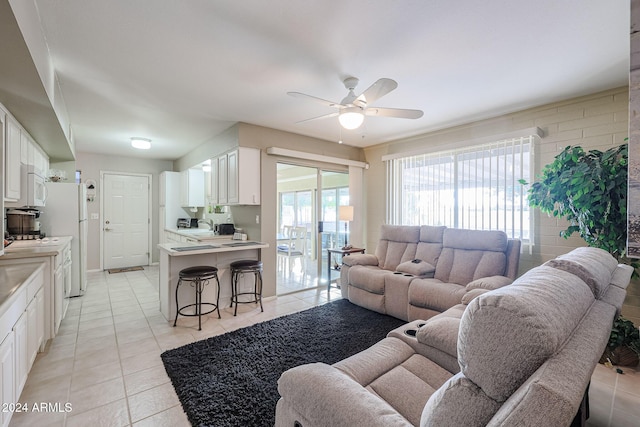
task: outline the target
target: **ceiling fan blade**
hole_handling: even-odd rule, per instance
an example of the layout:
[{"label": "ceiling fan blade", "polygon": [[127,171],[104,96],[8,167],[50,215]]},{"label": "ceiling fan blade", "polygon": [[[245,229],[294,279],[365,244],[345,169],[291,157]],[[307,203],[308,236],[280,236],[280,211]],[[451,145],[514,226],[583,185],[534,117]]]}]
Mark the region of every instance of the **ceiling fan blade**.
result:
[{"label": "ceiling fan blade", "polygon": [[336,108],[340,108],[341,104],[330,101],[313,96],[298,92],[287,92],[287,94],[293,97],[305,99],[309,99],[313,101],[317,102],[329,107]]},{"label": "ceiling fan blade", "polygon": [[[386,78],[381,78],[374,83],[368,88],[360,95],[358,96],[354,102],[356,106],[358,102],[363,103],[366,105],[374,102],[378,99],[387,94],[393,90],[397,88],[398,85],[396,81]],[[364,105],[358,105],[362,107]]]},{"label": "ceiling fan blade", "polygon": [[398,118],[417,119],[423,116],[424,112],[420,110],[406,109],[384,108],[370,107],[365,110],[365,115],[370,116],[374,116],[391,117]]},{"label": "ceiling fan blade", "polygon": [[321,119],[333,117],[335,117],[339,115],[338,111],[337,112],[331,113],[320,116],[315,117],[303,120],[296,122],[297,124],[311,121]]}]

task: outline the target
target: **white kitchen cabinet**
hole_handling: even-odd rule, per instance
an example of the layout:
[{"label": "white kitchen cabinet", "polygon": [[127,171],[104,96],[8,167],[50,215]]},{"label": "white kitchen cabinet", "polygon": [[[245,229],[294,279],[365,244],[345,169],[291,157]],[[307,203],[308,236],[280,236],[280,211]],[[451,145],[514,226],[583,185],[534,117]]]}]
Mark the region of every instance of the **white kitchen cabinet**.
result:
[{"label": "white kitchen cabinet", "polygon": [[33,162],[32,164],[36,173],[40,174],[42,176],[46,176],[48,171],[48,157],[40,147],[38,144],[32,141],[33,151]]},{"label": "white kitchen cabinet", "polygon": [[37,300],[34,298],[28,305],[26,310],[27,326],[27,372],[31,366],[32,366],[37,354],[39,346],[38,339],[38,327],[37,304]]},{"label": "white kitchen cabinet", "polygon": [[21,197],[21,173],[20,169],[21,161],[21,132],[19,124],[10,116],[6,115],[6,122],[5,155],[5,192],[4,196],[5,200],[16,201]]},{"label": "white kitchen cabinet", "polygon": [[238,150],[234,150],[227,154],[227,196],[229,204],[237,204],[239,200],[238,188],[239,180],[239,169],[238,171],[239,163],[238,157],[239,155]]},{"label": "white kitchen cabinet", "polygon": [[218,196],[218,205],[224,205],[228,204],[227,182],[228,182],[228,166],[227,154],[218,157],[218,190],[217,188]]},{"label": "white kitchen cabinet", "polygon": [[33,164],[33,145],[31,140],[26,132],[20,132],[20,145],[21,149],[20,160],[23,165]]},{"label": "white kitchen cabinet", "polygon": [[160,173],[159,178],[159,206],[162,207],[166,206],[167,185],[168,175],[173,172],[166,171],[164,171]]},{"label": "white kitchen cabinet", "polygon": [[242,205],[260,205],[260,150],[246,147],[240,147],[228,154],[228,203]]},{"label": "white kitchen cabinet", "polygon": [[55,257],[55,268],[53,282],[53,301],[54,305],[53,309],[54,317],[54,336],[57,334],[63,317],[64,287],[64,269],[62,263],[63,255],[59,255]]},{"label": "white kitchen cabinet", "polygon": [[202,169],[188,169],[181,172],[181,207],[204,207],[204,196],[205,192],[204,187],[204,173]]},{"label": "white kitchen cabinet", "polygon": [[37,317],[36,342],[36,353],[39,351],[44,351],[45,337],[47,320],[46,317],[45,292],[44,285],[38,292],[35,297]]},{"label": "white kitchen cabinet", "polygon": [[[212,197],[213,202],[220,205],[260,205],[260,150],[246,147],[239,147],[218,157],[218,167],[217,174],[212,173],[212,195],[216,190],[213,189],[217,187],[217,199]],[[214,180],[214,176],[217,176],[217,186]]]},{"label": "white kitchen cabinet", "polygon": [[219,203],[218,183],[219,179],[218,174],[218,159],[214,157],[211,161],[210,183],[209,190],[209,199],[210,203],[214,205],[218,205]]},{"label": "white kitchen cabinet", "polygon": [[[6,404],[16,404],[25,384],[30,370],[44,338],[44,323],[46,314],[45,301],[45,286],[44,265],[36,266],[32,274],[22,283],[17,288],[11,297],[0,305],[0,360],[0,400]],[[4,426],[8,425],[11,419],[12,411],[10,407],[0,411],[0,424]]]},{"label": "white kitchen cabinet", "polygon": [[[16,373],[15,368],[15,344],[13,331],[9,332],[0,344],[0,402],[5,403],[13,403],[17,402],[18,398],[15,394],[16,387],[15,386]],[[8,426],[12,415],[11,411],[0,411],[0,425],[4,427]]]},{"label": "white kitchen cabinet", "polygon": [[19,319],[15,324],[13,329],[15,342],[15,360],[14,358],[16,375],[15,384],[15,396],[19,396],[26,382],[29,370],[28,344],[27,327],[27,313],[23,312]]},{"label": "white kitchen cabinet", "polygon": [[33,166],[36,173],[42,176],[45,176],[48,170],[49,162],[48,156],[26,131],[21,128],[20,135],[20,162],[25,165]]}]

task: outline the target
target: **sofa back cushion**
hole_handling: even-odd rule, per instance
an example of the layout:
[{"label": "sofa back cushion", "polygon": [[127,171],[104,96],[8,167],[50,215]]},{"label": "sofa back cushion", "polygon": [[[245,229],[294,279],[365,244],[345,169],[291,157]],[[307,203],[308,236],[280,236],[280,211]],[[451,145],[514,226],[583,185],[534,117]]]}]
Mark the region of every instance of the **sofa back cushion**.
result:
[{"label": "sofa back cushion", "polygon": [[461,320],[458,338],[458,359],[462,373],[494,400],[503,402],[550,357],[558,351],[572,335],[594,302],[594,297],[588,286],[578,277],[567,272],[542,265],[526,273],[511,285],[481,295],[470,302]]},{"label": "sofa back cushion", "polygon": [[591,289],[596,299],[601,299],[606,293],[608,287],[611,282],[613,274],[618,266],[617,260],[605,250],[593,247],[581,247],[575,249],[568,253],[547,262],[546,265],[569,272],[580,277]]},{"label": "sofa back cushion", "polygon": [[466,230],[446,228],[443,233],[443,247],[436,265],[435,278],[444,282],[466,285],[473,280],[484,277],[503,275],[507,266],[507,254],[508,242],[507,235],[501,231]]},{"label": "sofa back cushion", "polygon": [[434,266],[435,266],[442,250],[443,240],[443,235],[446,228],[445,226],[421,226],[419,240],[417,247],[415,258],[422,260]]},{"label": "sofa back cushion", "polygon": [[384,269],[393,271],[400,263],[415,259],[416,251],[420,233],[420,226],[408,226],[382,225],[380,239],[375,250],[375,254],[379,261],[379,267]]}]

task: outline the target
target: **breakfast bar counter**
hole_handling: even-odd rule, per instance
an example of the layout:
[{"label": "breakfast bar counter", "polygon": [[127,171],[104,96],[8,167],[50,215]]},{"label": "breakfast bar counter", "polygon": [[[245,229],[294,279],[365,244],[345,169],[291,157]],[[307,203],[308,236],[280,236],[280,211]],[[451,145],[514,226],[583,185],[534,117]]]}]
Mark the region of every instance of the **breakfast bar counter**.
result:
[{"label": "breakfast bar counter", "polygon": [[[261,256],[261,249],[269,247],[267,243],[253,241],[225,240],[217,239],[211,242],[183,243],[165,243],[157,245],[160,251],[159,280],[160,311],[167,320],[173,322],[176,312],[176,289],[180,270],[190,267],[203,265],[217,267],[220,284],[220,308],[230,307],[231,291],[231,277],[229,263],[240,260],[259,260]],[[217,289],[215,281],[212,281],[205,289],[202,295],[202,302],[215,302]],[[194,300],[194,289],[188,286],[182,286],[179,291],[178,297],[181,302]],[[239,279],[239,289],[251,289],[253,285],[253,277]]]}]

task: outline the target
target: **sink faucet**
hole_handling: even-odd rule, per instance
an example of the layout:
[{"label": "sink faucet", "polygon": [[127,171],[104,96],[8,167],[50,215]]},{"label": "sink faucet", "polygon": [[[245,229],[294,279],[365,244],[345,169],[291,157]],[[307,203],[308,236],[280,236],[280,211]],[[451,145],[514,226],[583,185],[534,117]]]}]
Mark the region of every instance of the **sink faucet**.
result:
[{"label": "sink faucet", "polygon": [[208,225],[210,229],[210,231],[214,231],[213,221],[211,219],[207,220],[205,219],[202,219],[198,220],[198,223],[204,223]]}]

